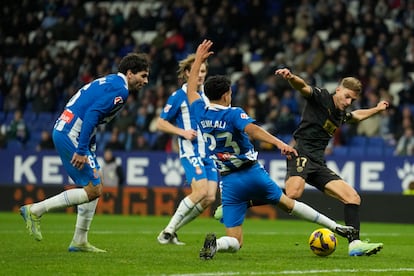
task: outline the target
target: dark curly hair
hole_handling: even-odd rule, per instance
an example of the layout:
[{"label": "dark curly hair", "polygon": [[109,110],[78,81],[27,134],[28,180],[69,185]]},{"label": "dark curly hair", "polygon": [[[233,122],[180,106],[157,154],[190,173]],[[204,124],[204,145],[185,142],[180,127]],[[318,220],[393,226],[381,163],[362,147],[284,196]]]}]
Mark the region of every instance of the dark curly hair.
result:
[{"label": "dark curly hair", "polygon": [[230,80],[227,76],[219,75],[215,75],[217,76],[212,76],[207,79],[204,85],[204,90],[205,94],[208,98],[208,99],[213,101],[215,100],[219,100],[222,96],[222,95],[230,90],[231,81]]},{"label": "dark curly hair", "polygon": [[141,71],[149,71],[149,60],[147,54],[141,53],[129,53],[129,54],[122,58],[120,62],[118,67],[118,71],[124,74],[126,74],[129,69],[134,74]]}]

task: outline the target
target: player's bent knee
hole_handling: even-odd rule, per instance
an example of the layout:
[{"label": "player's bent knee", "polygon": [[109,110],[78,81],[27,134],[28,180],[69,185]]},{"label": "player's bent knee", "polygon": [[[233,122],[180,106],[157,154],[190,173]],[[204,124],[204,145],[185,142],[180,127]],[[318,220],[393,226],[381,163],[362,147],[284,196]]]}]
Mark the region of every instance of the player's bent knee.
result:
[{"label": "player's bent knee", "polygon": [[102,186],[103,185],[99,184],[95,186],[93,186],[90,182],[88,185],[84,187],[85,190],[88,196],[89,201],[91,201],[95,199],[100,197],[102,194]]},{"label": "player's bent knee", "polygon": [[286,190],[286,193],[287,197],[291,198],[292,199],[297,199],[301,197],[302,193],[301,191],[297,190]]}]

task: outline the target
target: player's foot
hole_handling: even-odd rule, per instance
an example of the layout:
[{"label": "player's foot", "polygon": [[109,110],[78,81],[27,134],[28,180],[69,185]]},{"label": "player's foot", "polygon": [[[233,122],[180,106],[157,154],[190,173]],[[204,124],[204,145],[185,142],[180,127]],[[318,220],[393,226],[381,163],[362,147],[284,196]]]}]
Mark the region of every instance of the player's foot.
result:
[{"label": "player's foot", "polygon": [[171,237],[170,242],[171,244],[180,245],[185,245],[185,243],[180,241],[178,238],[178,236],[175,232],[172,235],[172,239]]},{"label": "player's foot", "polygon": [[211,233],[207,234],[205,239],[203,248],[200,251],[200,255],[199,253],[200,259],[206,260],[209,260],[213,258],[216,253],[217,250],[216,237],[214,233]]},{"label": "player's foot", "polygon": [[42,235],[40,229],[40,217],[36,216],[35,214],[31,213],[30,209],[31,205],[25,205],[20,208],[20,213],[26,223],[26,227],[29,233],[29,234],[33,236],[35,240],[40,241],[42,240]]},{"label": "player's foot", "polygon": [[349,245],[349,255],[352,256],[369,256],[375,254],[380,251],[383,247],[383,243],[371,243],[359,240],[353,240]]},{"label": "player's foot", "polygon": [[175,233],[170,233],[163,230],[158,236],[157,239],[160,244],[170,244],[181,245],[185,245],[185,243],[180,241],[178,238],[177,234],[174,232]]},{"label": "player's foot", "polygon": [[223,216],[222,204],[221,206],[220,204],[215,211],[214,216],[214,217],[216,220],[220,220]]},{"label": "player's foot", "polygon": [[347,226],[339,225],[335,228],[335,233],[339,235],[348,239],[349,240],[353,240],[357,239],[359,232],[358,230],[351,226]]},{"label": "player's foot", "polygon": [[68,248],[69,253],[70,252],[85,252],[100,253],[104,253],[108,251],[101,249],[100,249],[92,245],[88,242],[84,244],[77,244],[73,240]]}]

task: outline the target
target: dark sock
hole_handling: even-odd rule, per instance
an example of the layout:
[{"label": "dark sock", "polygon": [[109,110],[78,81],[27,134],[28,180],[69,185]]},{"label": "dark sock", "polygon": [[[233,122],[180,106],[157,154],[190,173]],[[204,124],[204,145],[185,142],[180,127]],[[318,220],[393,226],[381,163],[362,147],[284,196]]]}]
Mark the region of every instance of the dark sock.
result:
[{"label": "dark sock", "polygon": [[356,239],[360,239],[359,234],[360,226],[359,209],[359,205],[353,204],[345,204],[344,207],[344,217],[345,225],[349,226],[353,226],[354,228],[358,230],[358,234],[353,237],[348,238],[348,241],[351,242]]}]

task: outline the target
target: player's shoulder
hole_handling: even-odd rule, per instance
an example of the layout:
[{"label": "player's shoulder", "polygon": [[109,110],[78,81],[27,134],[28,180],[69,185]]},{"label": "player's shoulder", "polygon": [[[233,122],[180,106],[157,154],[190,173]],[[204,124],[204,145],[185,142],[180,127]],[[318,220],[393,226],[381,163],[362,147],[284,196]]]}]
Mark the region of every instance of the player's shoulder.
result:
[{"label": "player's shoulder", "polygon": [[185,92],[182,88],[179,88],[173,92],[169,97],[171,99],[176,99],[183,100],[187,98],[187,96]]}]

